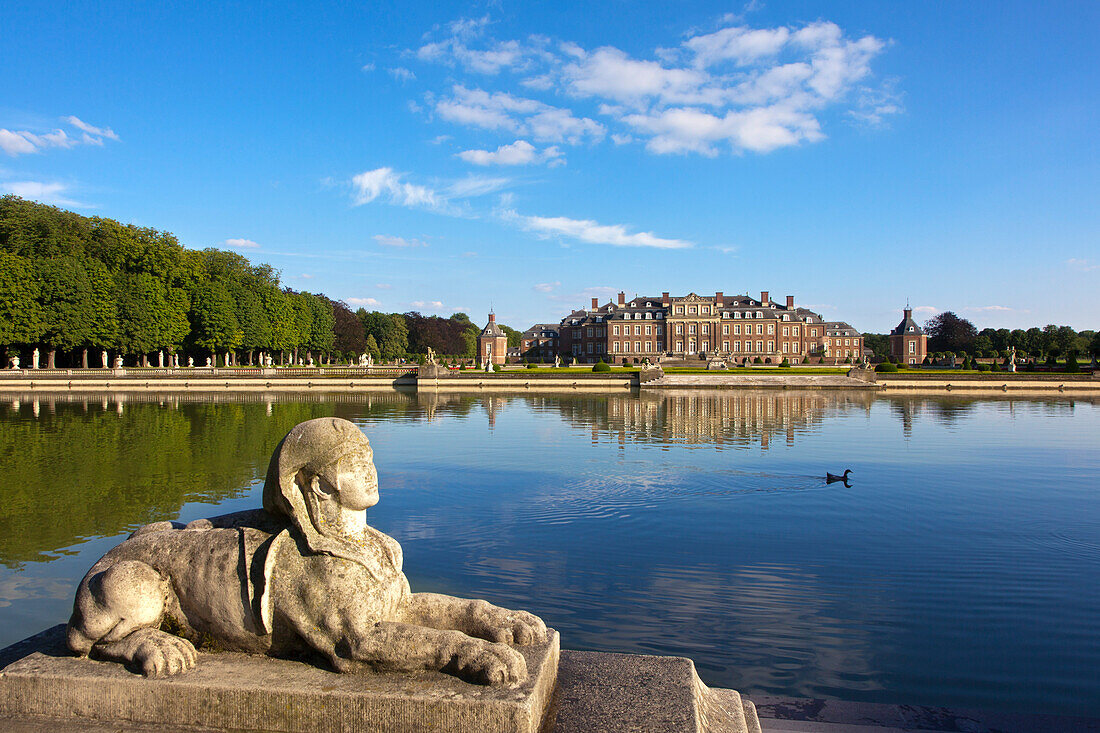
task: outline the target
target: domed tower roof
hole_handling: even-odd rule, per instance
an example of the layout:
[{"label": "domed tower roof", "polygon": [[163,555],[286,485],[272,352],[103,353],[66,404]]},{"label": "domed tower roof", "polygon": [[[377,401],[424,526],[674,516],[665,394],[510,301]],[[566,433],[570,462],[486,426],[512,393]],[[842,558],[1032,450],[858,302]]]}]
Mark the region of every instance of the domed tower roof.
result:
[{"label": "domed tower roof", "polygon": [[481,332],[480,336],[485,337],[506,337],[506,333],[495,323],[495,313],[490,313],[488,323]]}]

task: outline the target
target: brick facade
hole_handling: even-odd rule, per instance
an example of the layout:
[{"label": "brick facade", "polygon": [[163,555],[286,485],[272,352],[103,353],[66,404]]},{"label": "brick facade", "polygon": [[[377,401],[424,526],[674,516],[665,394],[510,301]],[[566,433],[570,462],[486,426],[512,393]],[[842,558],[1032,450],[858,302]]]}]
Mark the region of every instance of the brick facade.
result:
[{"label": "brick facade", "polygon": [[900,362],[911,365],[921,364],[928,355],[927,336],[912,318],[912,310],[908,307],[903,310],[903,320],[891,332],[888,338],[890,346],[890,355]]},{"label": "brick facade", "polygon": [[673,297],[667,291],[660,296],[636,296],[629,301],[621,291],[616,300],[602,305],[593,297],[590,309],[573,311],[557,327],[558,352],[588,363],[600,360],[619,362],[624,359],[632,363],[668,358],[704,360],[716,356],[732,363],[753,363],[758,357],[764,363],[779,364],[785,357],[792,365],[825,358],[828,363],[843,363],[847,358],[857,362],[863,353],[862,335],[844,321],[827,321],[818,314],[795,305],[793,296],[787,296],[783,305],[773,302],[764,290],[758,299],[745,295],[726,296],[723,292],[707,295],[690,294]]}]

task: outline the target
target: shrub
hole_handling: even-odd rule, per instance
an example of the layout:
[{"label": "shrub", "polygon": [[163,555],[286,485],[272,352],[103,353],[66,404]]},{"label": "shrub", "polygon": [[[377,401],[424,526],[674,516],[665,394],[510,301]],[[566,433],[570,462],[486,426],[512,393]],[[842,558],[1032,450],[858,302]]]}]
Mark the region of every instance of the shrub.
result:
[{"label": "shrub", "polygon": [[778,367],[783,368],[789,368],[792,366],[787,358],[784,358]]},{"label": "shrub", "polygon": [[990,366],[990,372],[998,372],[1002,371],[1001,366],[994,360]]},{"label": "shrub", "polygon": [[503,371],[503,367],[499,364],[495,364],[494,366],[493,364],[493,371],[495,372],[499,372]]},{"label": "shrub", "polygon": [[881,373],[894,373],[898,371],[898,366],[890,362],[884,362],[875,366],[875,371]]},{"label": "shrub", "polygon": [[622,366],[626,366],[629,364],[629,360],[626,356],[621,359],[621,364]]},{"label": "shrub", "polygon": [[763,364],[763,359],[762,361],[761,357],[758,356],[754,358],[753,363],[754,364],[758,365]]},{"label": "shrub", "polygon": [[988,364],[980,363],[976,365],[976,369],[980,372],[986,372],[990,371],[990,367]]},{"label": "shrub", "polygon": [[1067,356],[1064,371],[1067,373],[1080,373],[1080,368],[1076,358],[1076,353],[1071,351]]},{"label": "shrub", "polygon": [[825,364],[825,360],[823,356],[821,358],[820,356],[817,362],[819,364]]},{"label": "shrub", "polygon": [[533,363],[527,363],[525,368],[530,369],[535,369],[538,367]]},{"label": "shrub", "polygon": [[848,357],[846,357],[844,361],[845,364],[851,364],[852,362],[852,360],[850,356]]},{"label": "shrub", "polygon": [[908,369],[908,364],[903,361],[899,360],[897,364],[895,365],[899,370],[904,369]]},{"label": "shrub", "polygon": [[592,367],[592,372],[611,372],[611,366],[601,360]]}]

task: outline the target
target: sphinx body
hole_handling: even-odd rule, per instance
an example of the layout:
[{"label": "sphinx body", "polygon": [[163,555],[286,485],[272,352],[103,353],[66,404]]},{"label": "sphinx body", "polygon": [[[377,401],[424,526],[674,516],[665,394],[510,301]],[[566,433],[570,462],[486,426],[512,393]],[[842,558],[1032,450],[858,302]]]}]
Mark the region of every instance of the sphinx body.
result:
[{"label": "sphinx body", "polygon": [[129,664],[149,676],[177,674],[192,668],[199,660],[195,647],[287,656],[317,655],[338,672],[352,672],[366,667],[392,671],[442,670],[476,683],[515,683],[527,678],[524,658],[511,646],[544,641],[546,625],[530,612],[506,610],[483,601],[411,591],[403,572],[400,543],[365,524],[365,509],[377,502],[377,478],[368,441],[355,426],[341,419],[323,418],[302,423],[289,432],[273,454],[264,490],[264,508],[200,520],[183,527],[165,521],[141,528],[98,561],[80,583],[67,633],[71,651]]}]

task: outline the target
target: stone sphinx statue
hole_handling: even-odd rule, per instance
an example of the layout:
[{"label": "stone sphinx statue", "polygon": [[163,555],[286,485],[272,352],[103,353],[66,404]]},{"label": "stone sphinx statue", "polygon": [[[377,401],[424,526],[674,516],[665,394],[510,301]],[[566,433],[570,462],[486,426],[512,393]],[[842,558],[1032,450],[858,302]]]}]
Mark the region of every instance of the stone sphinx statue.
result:
[{"label": "stone sphinx statue", "polygon": [[66,633],[68,647],[78,655],[120,662],[151,677],[183,673],[199,662],[196,647],[279,656],[318,658],[338,672],[439,670],[478,684],[513,684],[527,678],[526,659],[511,646],[541,643],[548,637],[545,624],[530,612],[506,610],[482,601],[412,591],[402,569],[402,551],[399,542],[366,524],[366,509],[378,502],[378,484],[370,443],[354,424],[338,418],[319,418],[299,424],[286,435],[272,455],[263,492],[263,508],[199,520],[185,526],[164,521],[142,527],[96,562],[80,583]]}]

